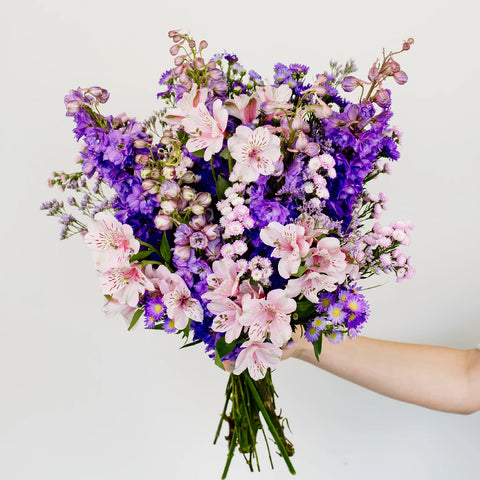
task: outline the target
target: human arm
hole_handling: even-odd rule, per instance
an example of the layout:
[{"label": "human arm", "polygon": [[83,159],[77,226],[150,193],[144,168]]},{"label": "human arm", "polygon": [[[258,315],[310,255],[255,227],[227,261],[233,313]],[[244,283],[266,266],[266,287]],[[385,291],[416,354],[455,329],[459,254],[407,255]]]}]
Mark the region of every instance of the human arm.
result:
[{"label": "human arm", "polygon": [[295,347],[284,349],[284,358],[292,356],[317,366],[329,372],[376,392],[395,399],[446,412],[469,414],[480,410],[480,349],[460,350],[450,348],[402,343],[359,337],[352,341],[348,340],[335,346],[324,340],[321,354],[317,362],[311,344],[304,338],[297,334],[294,339],[296,343]]}]

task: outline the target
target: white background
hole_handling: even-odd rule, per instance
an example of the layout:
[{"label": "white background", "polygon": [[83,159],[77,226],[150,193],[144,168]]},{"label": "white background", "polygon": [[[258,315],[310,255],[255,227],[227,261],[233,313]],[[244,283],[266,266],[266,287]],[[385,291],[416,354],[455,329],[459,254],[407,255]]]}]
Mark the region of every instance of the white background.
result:
[{"label": "white background", "polygon": [[[365,333],[378,338],[470,348],[480,342],[479,248],[479,116],[478,11],[471,0],[443,1],[257,1],[92,1],[30,0],[2,3],[0,18],[0,81],[1,237],[2,255],[0,349],[0,478],[11,480],[100,480],[219,479],[226,456],[226,443],[211,444],[222,405],[226,374],[214,366],[199,348],[179,352],[180,338],[141,329],[128,333],[121,318],[105,319],[93,265],[80,239],[60,243],[57,222],[39,212],[40,203],[57,195],[45,186],[51,170],[73,170],[77,147],[72,134],[73,122],[64,116],[63,96],[72,88],[100,85],[112,92],[105,113],[125,112],[142,120],[156,107],[157,79],[170,65],[168,29],[181,28],[210,43],[209,54],[224,50],[237,53],[243,65],[271,78],[274,62],[304,62],[316,73],[323,72],[331,58],[341,61],[354,57],[363,76],[383,47],[396,50],[409,35],[416,38],[416,46],[399,60],[411,80],[403,87],[392,85],[396,125],[404,132],[402,156],[392,175],[377,184],[391,200],[383,222],[408,217],[417,225],[409,252],[415,259],[417,278],[398,285],[390,278],[384,287],[368,292],[373,313]],[[290,421],[298,479],[477,479],[480,415],[464,416],[439,413],[384,398],[297,361],[289,360],[274,374],[281,408]],[[262,473],[249,474],[241,456],[233,459],[229,479],[290,479],[280,457],[273,472],[262,454]]]}]

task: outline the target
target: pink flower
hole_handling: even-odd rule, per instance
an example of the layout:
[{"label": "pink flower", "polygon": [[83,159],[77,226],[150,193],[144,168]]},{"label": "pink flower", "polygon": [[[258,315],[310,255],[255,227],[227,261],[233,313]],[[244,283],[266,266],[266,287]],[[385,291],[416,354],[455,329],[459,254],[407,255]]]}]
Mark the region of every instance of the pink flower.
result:
[{"label": "pink flower", "polygon": [[277,87],[270,85],[256,88],[256,93],[262,103],[261,107],[267,115],[278,116],[284,116],[286,110],[290,110],[294,105],[290,102],[292,91],[288,85],[283,84]]},{"label": "pink flower", "polygon": [[155,285],[155,290],[159,290],[162,295],[166,295],[168,293],[173,291],[178,287],[186,287],[184,280],[177,274],[170,272],[165,266],[161,265],[156,269],[150,264],[145,267],[145,274],[148,279]]},{"label": "pink flower", "polygon": [[99,272],[99,276],[101,285],[101,290],[104,295],[109,295],[121,304],[128,305],[131,307],[136,307],[139,299],[139,295],[143,294],[146,290],[154,290],[155,288],[151,281],[143,273],[139,265],[132,264],[132,265],[114,268],[104,272]]},{"label": "pink flower", "polygon": [[116,314],[120,314],[124,319],[128,326],[130,324],[134,314],[137,309],[135,307],[131,307],[127,305],[119,303],[119,302],[111,298],[106,304],[103,308],[104,314],[105,312],[106,317],[112,317],[116,315]]},{"label": "pink flower", "polygon": [[268,335],[273,344],[280,347],[290,339],[292,332],[290,324],[290,313],[294,312],[296,308],[296,302],[292,299],[287,297],[285,291],[278,289],[274,289],[269,292],[266,298],[260,299],[256,298],[252,298],[248,295],[244,295],[242,299],[242,308],[243,312],[239,320],[242,325],[249,326],[249,339],[257,341],[263,341]]},{"label": "pink flower", "polygon": [[289,280],[285,290],[286,295],[292,298],[296,297],[301,293],[311,302],[315,304],[318,303],[318,293],[321,291],[328,291],[332,292],[336,290],[337,286],[337,279],[334,277],[312,271],[310,271],[298,278]]},{"label": "pink flower", "polygon": [[234,135],[228,141],[228,147],[232,156],[236,161],[233,171],[234,175],[240,180],[246,183],[253,182],[257,180],[260,174],[265,175],[272,175],[276,170],[276,163],[280,158],[281,154],[280,147],[280,140],[277,136],[273,135],[264,127],[259,127],[253,130],[243,125],[237,127]]},{"label": "pink flower", "polygon": [[210,287],[214,289],[202,295],[202,298],[212,300],[223,299],[227,297],[236,297],[239,289],[239,274],[237,265],[232,259],[227,257],[221,260],[212,262],[212,271],[213,273],[207,276],[207,282]]},{"label": "pink flower", "polygon": [[345,279],[345,277],[349,270],[349,265],[347,261],[345,253],[340,248],[340,243],[337,238],[329,237],[325,237],[318,241],[316,247],[310,250],[310,255],[306,260],[306,264],[311,270],[329,275],[335,277],[338,283],[342,283]]},{"label": "pink flower", "polygon": [[132,228],[128,225],[120,223],[112,214],[105,212],[101,212],[95,215],[94,220],[89,223],[87,232],[84,237],[85,243],[92,248],[92,254],[98,270],[103,271],[128,265],[130,257],[139,251],[139,242],[134,237]]},{"label": "pink flower", "polygon": [[225,332],[225,342],[230,343],[241,335],[243,325],[238,321],[242,311],[240,306],[232,300],[228,298],[224,298],[211,301],[207,306],[209,311],[216,315],[213,320],[212,329],[217,332]]},{"label": "pink flower", "polygon": [[234,117],[240,119],[242,123],[247,124],[252,122],[258,116],[259,112],[259,104],[258,100],[255,96],[251,96],[244,94],[234,96],[232,99],[227,99],[225,102],[225,106],[229,114]]},{"label": "pink flower", "polygon": [[200,302],[192,297],[190,291],[186,285],[178,286],[172,291],[164,295],[163,300],[167,309],[167,314],[170,319],[174,321],[175,327],[176,329],[181,330],[187,326],[189,319],[198,322],[202,322],[204,313]]},{"label": "pink flower", "polygon": [[248,341],[242,344],[242,349],[237,358],[235,367],[234,374],[239,375],[247,368],[252,379],[258,380],[264,377],[269,367],[270,368],[276,368],[280,362],[282,351],[280,348],[270,343],[265,343],[254,341]]},{"label": "pink flower", "polygon": [[213,117],[211,116],[204,103],[201,103],[191,109],[182,122],[186,132],[191,136],[186,144],[186,148],[192,153],[201,150],[205,149],[204,158],[208,162],[213,154],[218,152],[222,149],[225,129],[227,124],[228,116],[228,112],[222,104],[221,100],[217,99],[213,104]]},{"label": "pink flower", "polygon": [[167,108],[165,115],[165,119],[167,123],[172,125],[177,124],[181,124],[184,118],[190,113],[192,109],[196,107],[200,104],[204,104],[208,96],[208,89],[204,88],[198,90],[198,86],[194,83],[190,91],[184,93],[181,99],[176,102],[176,108]]},{"label": "pink flower", "polygon": [[311,239],[305,236],[305,228],[299,225],[291,224],[284,226],[277,222],[272,222],[261,230],[260,235],[261,240],[267,245],[275,247],[271,255],[276,258],[280,258],[278,269],[280,275],[284,278],[288,278],[293,274],[297,273],[302,257],[305,257],[308,253],[311,242]]}]

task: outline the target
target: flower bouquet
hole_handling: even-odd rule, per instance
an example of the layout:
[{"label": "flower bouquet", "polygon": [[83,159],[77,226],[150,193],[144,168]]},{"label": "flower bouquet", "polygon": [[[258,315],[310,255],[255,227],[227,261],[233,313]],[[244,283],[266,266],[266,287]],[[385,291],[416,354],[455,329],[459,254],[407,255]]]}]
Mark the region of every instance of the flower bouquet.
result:
[{"label": "flower bouquet", "polygon": [[[271,84],[254,71],[245,71],[235,55],[224,53],[205,61],[203,53],[208,44],[175,30],[171,32],[174,67],[162,74],[159,110],[142,123],[125,115],[103,115],[98,108],[109,99],[109,93],[101,87],[72,90],[65,98],[67,113],[75,122],[74,134],[81,143],[78,173],[55,172],[48,182],[71,194],[65,202],[54,200],[41,205],[47,214],[60,217],[62,239],[79,232],[92,252],[105,300],[106,315],[122,314],[131,328],[142,319],[146,328],[183,335],[186,346],[200,344],[221,369],[226,361],[235,366],[228,380],[225,404],[215,438],[219,438],[223,423],[228,424],[228,456],[222,478],[226,477],[234,451],[238,448],[252,470],[258,465],[257,436],[261,430],[268,447],[267,428],[290,471],[295,473],[289,457],[295,452],[285,433],[286,420],[276,410],[272,372],[281,360],[282,347],[290,341],[294,330],[305,336],[319,356],[323,337],[334,343],[359,335],[370,311],[358,281],[380,273],[394,272],[398,280],[414,274],[410,260],[399,249],[409,243],[410,222],[404,220],[382,226],[377,220],[385,206],[386,196],[367,191],[366,185],[380,174],[390,173],[390,162],[398,159],[399,132],[391,126],[391,92],[383,85],[390,76],[400,85],[408,80],[395,58],[413,43],[412,38],[404,42],[400,51],[387,53],[370,68],[367,81],[353,76],[354,64],[330,63],[330,71],[310,77],[306,65],[276,63]],[[342,92],[359,91],[356,102],[344,98]]]}]

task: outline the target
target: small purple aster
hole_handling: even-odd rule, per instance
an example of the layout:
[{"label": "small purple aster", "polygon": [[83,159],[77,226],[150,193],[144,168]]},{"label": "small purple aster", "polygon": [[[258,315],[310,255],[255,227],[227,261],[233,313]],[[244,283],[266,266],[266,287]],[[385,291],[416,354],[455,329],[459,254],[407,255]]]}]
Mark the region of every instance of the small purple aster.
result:
[{"label": "small purple aster", "polygon": [[163,330],[167,333],[176,333],[177,331],[177,329],[175,327],[175,325],[174,320],[172,320],[168,318],[166,318],[163,323]]},{"label": "small purple aster", "polygon": [[330,343],[335,344],[339,343],[342,339],[343,338],[341,332],[337,330],[333,330],[331,334],[327,334],[326,337],[330,342]]},{"label": "small purple aster", "polygon": [[145,308],[145,318],[152,318],[156,321],[160,321],[165,317],[166,313],[166,308],[164,303],[161,297],[154,297],[152,298],[148,298]]},{"label": "small purple aster", "polygon": [[305,330],[305,334],[304,335],[306,339],[310,342],[314,342],[315,341],[319,338],[321,331],[316,327],[314,322],[310,322],[307,326]]},{"label": "small purple aster", "polygon": [[329,306],[327,310],[328,318],[333,324],[337,325],[341,323],[345,320],[346,314],[341,303],[335,303]]}]

